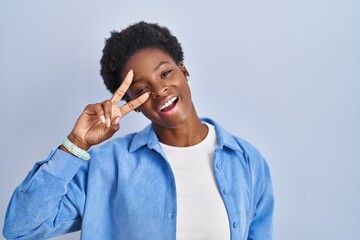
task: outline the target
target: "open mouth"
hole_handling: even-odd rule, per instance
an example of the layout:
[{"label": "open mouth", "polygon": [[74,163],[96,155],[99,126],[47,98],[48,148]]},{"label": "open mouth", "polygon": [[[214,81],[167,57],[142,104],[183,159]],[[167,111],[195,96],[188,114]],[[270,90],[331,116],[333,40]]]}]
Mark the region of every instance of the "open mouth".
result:
[{"label": "open mouth", "polygon": [[178,97],[174,97],[170,98],[167,102],[163,103],[160,107],[160,112],[166,112],[172,109],[176,104],[178,100]]}]

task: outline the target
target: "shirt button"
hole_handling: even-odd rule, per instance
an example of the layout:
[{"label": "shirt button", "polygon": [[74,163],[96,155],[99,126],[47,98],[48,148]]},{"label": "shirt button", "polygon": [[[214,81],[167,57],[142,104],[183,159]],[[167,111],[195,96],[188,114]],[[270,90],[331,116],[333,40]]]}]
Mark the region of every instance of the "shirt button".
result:
[{"label": "shirt button", "polygon": [[223,192],[225,195],[229,195],[229,190],[225,189],[224,188]]},{"label": "shirt button", "polygon": [[217,165],[216,163],[216,167],[219,171],[221,169],[221,165],[218,163]]},{"label": "shirt button", "polygon": [[238,223],[236,222],[237,221],[233,222],[233,227],[236,228],[238,227]]}]

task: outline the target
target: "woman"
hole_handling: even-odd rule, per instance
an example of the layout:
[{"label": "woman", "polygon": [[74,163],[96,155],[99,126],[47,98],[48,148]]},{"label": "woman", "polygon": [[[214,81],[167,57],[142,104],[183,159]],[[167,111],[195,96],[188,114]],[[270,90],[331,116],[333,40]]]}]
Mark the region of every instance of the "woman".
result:
[{"label": "woman", "polygon": [[[139,22],[119,32],[114,32],[106,42],[101,61],[101,72],[105,85],[113,94],[111,99],[95,104],[88,105],[78,119],[73,129],[60,147],[52,151],[46,160],[38,162],[23,182],[15,191],[8,208],[3,233],[8,239],[43,239],[81,229],[81,239],[233,239],[271,239],[273,197],[269,169],[259,152],[247,142],[231,135],[210,119],[199,119],[192,101],[188,83],[189,73],[183,63],[183,53],[180,44],[167,28],[154,24]],[[98,146],[120,129],[119,120],[132,110],[142,112],[152,123],[140,132],[111,140]],[[117,106],[123,98],[127,103],[120,107]]]}]

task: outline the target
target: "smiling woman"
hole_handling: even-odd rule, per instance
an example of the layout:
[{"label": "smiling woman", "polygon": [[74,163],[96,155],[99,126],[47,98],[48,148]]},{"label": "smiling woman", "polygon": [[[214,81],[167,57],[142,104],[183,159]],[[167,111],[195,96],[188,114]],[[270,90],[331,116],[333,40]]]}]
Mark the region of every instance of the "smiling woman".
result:
[{"label": "smiling woman", "polygon": [[[102,102],[88,105],[79,117],[73,129],[61,146],[52,151],[47,160],[38,162],[23,182],[15,191],[8,208],[3,234],[10,239],[43,239],[73,231],[81,230],[82,239],[206,239],[210,240],[221,239],[257,239],[266,240],[272,238],[272,220],[274,203],[269,168],[260,153],[247,142],[228,133],[212,120],[199,118],[191,98],[191,92],[188,84],[189,74],[183,62],[183,54],[180,44],[167,28],[154,24],[139,22],[119,32],[114,32],[106,42],[101,61],[101,74],[107,87],[114,94],[111,98]],[[153,122],[142,131],[98,145],[112,137],[120,128],[120,119],[135,108]],[[118,104],[123,98],[127,103],[119,108]]]},{"label": "smiling woman", "polygon": [[[142,50],[133,55],[126,64],[123,71],[126,72],[133,68],[135,75],[134,77],[135,81],[130,87],[126,95],[130,99],[135,99],[138,95],[139,89],[150,92],[150,98],[138,108],[147,118],[151,120],[158,137],[161,142],[171,145],[183,147],[190,146],[198,143],[204,139],[207,133],[207,129],[201,122],[192,103],[190,90],[187,81],[189,74],[183,63],[176,64],[170,55],[159,49],[150,48]],[[184,132],[189,129],[198,129],[195,131],[186,133],[186,138],[178,138],[177,135],[182,128]]]}]

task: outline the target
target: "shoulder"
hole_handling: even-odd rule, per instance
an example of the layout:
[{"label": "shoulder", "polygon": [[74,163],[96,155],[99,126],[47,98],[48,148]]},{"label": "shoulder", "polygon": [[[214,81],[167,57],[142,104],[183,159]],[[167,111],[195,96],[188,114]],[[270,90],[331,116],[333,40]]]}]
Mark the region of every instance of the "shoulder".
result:
[{"label": "shoulder", "polygon": [[233,160],[240,161],[242,171],[240,173],[246,175],[248,180],[252,187],[253,191],[255,195],[254,199],[258,199],[267,188],[272,193],[272,187],[270,169],[268,164],[265,159],[263,155],[258,148],[242,138],[228,133],[224,133],[228,139],[227,142],[231,148],[232,152],[231,155]]},{"label": "shoulder", "polygon": [[111,161],[115,159],[122,158],[122,159],[127,158],[134,157],[136,154],[135,150],[136,150],[150,144],[148,143],[151,141],[157,141],[156,137],[150,124],[141,131],[129,134],[121,137],[115,138],[96,146],[92,147],[89,152],[93,161],[100,158],[102,162],[103,161]]},{"label": "shoulder", "polygon": [[234,139],[238,145],[242,150],[243,154],[243,159],[248,167],[251,174],[254,177],[262,179],[266,178],[269,173],[269,167],[263,155],[258,148],[253,145],[246,140],[237,136],[232,135]]},{"label": "shoulder", "polygon": [[102,154],[109,153],[115,150],[115,149],[123,151],[128,151],[130,145],[136,133],[132,133],[121,137],[114,138],[98,145],[91,148],[90,153],[91,151],[92,155],[97,155]]},{"label": "shoulder", "polygon": [[[96,146],[94,146],[90,149],[89,153],[91,157],[88,162],[89,166],[88,171],[92,178],[103,179],[111,179],[115,178],[119,168],[124,168],[132,163],[136,157],[130,151],[131,144],[134,137],[137,134],[134,133],[120,137],[114,138]],[[104,172],[107,177],[104,177]]]},{"label": "shoulder", "polygon": [[250,180],[253,190],[253,194],[255,194],[254,200],[257,201],[266,189],[271,189],[268,191],[272,192],[272,187],[270,170],[269,166],[261,152],[254,146],[252,144],[241,138],[236,136],[233,136],[235,140],[243,150],[243,157],[246,162],[248,169]]},{"label": "shoulder", "polygon": [[229,148],[235,151],[240,151],[249,156],[262,158],[262,156],[259,150],[253,145],[246,140],[238,136],[236,136],[230,133],[213,120],[206,118],[202,118],[202,121],[209,123],[215,127],[217,137],[218,141],[220,147],[224,146]]},{"label": "shoulder", "polygon": [[247,165],[251,170],[256,172],[260,170],[264,171],[268,167],[264,157],[257,147],[252,144],[246,140],[238,136],[232,134],[227,131],[214,121],[213,120],[204,118],[202,120],[207,122],[211,124],[215,127],[219,145],[220,149],[221,148],[225,147],[231,151],[236,153],[237,156],[241,155],[240,161],[244,161],[243,164]]},{"label": "shoulder", "polygon": [[257,161],[265,163],[265,160],[262,154],[259,149],[252,144],[246,140],[240,137],[232,135],[234,139],[237,143],[239,147],[243,150],[245,157],[251,160],[252,158],[252,160],[256,159]]}]

